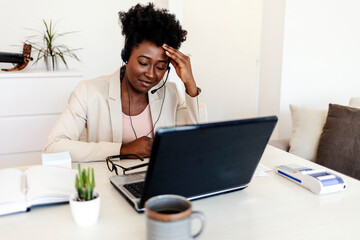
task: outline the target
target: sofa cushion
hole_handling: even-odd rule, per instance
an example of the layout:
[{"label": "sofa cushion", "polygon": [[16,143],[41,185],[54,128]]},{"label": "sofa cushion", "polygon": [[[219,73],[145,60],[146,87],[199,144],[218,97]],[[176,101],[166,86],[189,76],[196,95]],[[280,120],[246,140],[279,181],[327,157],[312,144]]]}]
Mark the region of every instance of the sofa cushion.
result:
[{"label": "sofa cushion", "polygon": [[360,108],[360,97],[352,97],[349,102],[349,106],[352,107]]},{"label": "sofa cushion", "polygon": [[321,165],[353,177],[360,179],[360,109],[344,106],[334,104],[330,104],[327,118],[320,139],[317,153],[316,162]]},{"label": "sofa cushion", "polygon": [[292,132],[290,142],[290,147],[289,152],[296,155],[311,161],[315,161],[318,143],[322,132],[323,127],[325,123],[327,114],[327,110],[315,109],[305,107],[301,107],[294,105],[290,105],[290,108],[292,120]]}]

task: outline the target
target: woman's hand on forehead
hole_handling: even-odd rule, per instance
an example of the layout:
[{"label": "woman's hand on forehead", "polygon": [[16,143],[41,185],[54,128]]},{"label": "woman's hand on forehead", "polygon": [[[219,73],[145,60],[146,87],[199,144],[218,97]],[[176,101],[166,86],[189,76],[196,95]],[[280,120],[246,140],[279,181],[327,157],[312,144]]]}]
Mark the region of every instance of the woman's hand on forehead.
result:
[{"label": "woman's hand on forehead", "polygon": [[191,66],[190,57],[183,54],[183,53],[176,49],[166,44],[161,45],[165,51],[166,54],[169,58],[170,63],[173,65],[178,76],[182,81],[185,85],[186,91],[189,95],[193,97],[198,95],[198,92],[195,80],[194,79]]}]

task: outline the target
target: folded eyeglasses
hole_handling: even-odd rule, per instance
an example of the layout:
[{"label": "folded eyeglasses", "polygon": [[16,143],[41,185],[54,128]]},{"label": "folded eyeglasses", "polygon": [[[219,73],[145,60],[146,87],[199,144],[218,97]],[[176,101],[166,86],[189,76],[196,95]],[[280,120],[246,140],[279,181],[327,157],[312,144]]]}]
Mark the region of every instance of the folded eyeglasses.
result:
[{"label": "folded eyeglasses", "polygon": [[120,175],[118,173],[118,167],[122,169],[123,173],[124,176],[128,170],[129,171],[149,165],[147,164],[149,163],[145,163],[129,167],[125,167],[120,165],[113,162],[113,159],[119,159],[119,161],[122,159],[130,159],[130,157],[134,157],[136,158],[132,160],[136,160],[138,159],[142,161],[144,161],[145,160],[141,157],[135,154],[121,154],[123,155],[118,155],[108,156],[106,159],[107,166],[110,172],[111,172],[115,171],[116,175]]}]

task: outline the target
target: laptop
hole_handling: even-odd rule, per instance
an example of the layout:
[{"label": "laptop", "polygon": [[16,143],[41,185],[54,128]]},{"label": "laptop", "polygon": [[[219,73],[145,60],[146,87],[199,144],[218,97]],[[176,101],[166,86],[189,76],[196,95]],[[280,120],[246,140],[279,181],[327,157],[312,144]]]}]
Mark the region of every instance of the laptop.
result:
[{"label": "laptop", "polygon": [[182,126],[163,128],[159,128],[155,135],[147,171],[123,175],[117,175],[110,177],[110,182],[138,212],[144,211],[145,201],[154,196],[164,194],[174,194],[181,195],[190,200],[194,200],[219,194],[243,189],[247,187],[251,180],[270,137],[277,122],[277,116],[264,117]]}]

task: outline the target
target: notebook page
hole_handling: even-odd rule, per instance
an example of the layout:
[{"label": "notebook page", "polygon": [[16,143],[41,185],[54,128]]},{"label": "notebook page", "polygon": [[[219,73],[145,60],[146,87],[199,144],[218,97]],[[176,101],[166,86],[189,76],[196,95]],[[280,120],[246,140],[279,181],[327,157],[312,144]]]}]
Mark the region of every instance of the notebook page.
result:
[{"label": "notebook page", "polygon": [[42,204],[47,204],[61,202],[67,202],[70,195],[75,193],[75,178],[77,171],[73,169],[62,168],[58,167],[46,166],[36,166],[30,168],[25,171],[27,178],[27,183],[29,189],[27,193],[27,199],[29,206],[32,206]]},{"label": "notebook page", "polygon": [[27,207],[26,208],[24,189],[22,189],[22,178],[23,174],[21,170],[15,169],[2,169],[0,172],[0,215],[2,215],[17,212],[21,212],[26,211]]},{"label": "notebook page", "polygon": [[271,171],[271,169],[266,166],[262,164],[258,164],[257,168],[254,174],[254,177],[268,176],[269,175],[265,172]]}]

